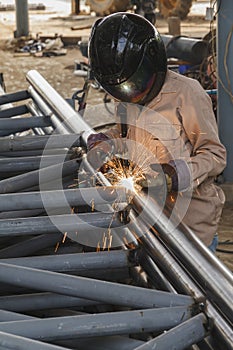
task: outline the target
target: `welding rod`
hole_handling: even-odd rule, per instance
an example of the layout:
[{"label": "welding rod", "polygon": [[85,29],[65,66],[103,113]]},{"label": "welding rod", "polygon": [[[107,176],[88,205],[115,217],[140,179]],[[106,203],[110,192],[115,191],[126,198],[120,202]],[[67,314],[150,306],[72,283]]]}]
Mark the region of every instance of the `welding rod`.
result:
[{"label": "welding rod", "polygon": [[154,309],[148,309],[112,312],[87,315],[70,316],[41,319],[35,319],[7,322],[0,322],[0,331],[6,332],[35,339],[43,340],[55,340],[99,336],[122,335],[126,334],[167,330],[189,319],[191,315],[189,307],[173,307]]},{"label": "welding rod", "polygon": [[[19,266],[0,263],[0,279],[2,282],[30,288],[31,286],[42,291],[48,291],[66,295],[86,298],[106,303],[141,308],[161,307],[182,305],[191,306],[193,303],[193,298],[189,296],[172,294],[167,292],[160,292],[143,288],[102,281],[83,277],[65,275],[65,274]],[[20,274],[20,280],[18,277]]]},{"label": "welding rod", "polygon": [[171,329],[157,337],[138,347],[134,350],[149,350],[154,349],[165,350],[174,348],[174,345],[176,350],[185,350],[190,346],[199,342],[207,335],[208,331],[207,321],[206,316],[202,313],[201,313]]}]

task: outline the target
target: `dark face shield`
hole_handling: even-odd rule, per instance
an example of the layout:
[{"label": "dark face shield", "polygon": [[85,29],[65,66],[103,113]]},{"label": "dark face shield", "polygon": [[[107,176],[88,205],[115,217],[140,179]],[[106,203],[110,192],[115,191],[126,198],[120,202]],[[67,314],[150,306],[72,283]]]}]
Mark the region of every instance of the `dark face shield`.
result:
[{"label": "dark face shield", "polygon": [[123,102],[135,103],[139,104],[143,104],[147,102],[147,97],[153,88],[155,84],[156,80],[156,74],[152,65],[151,61],[144,54],[144,56],[139,66],[134,74],[125,81],[121,83],[117,84],[102,84],[102,86],[106,91],[108,93],[116,99]]}]

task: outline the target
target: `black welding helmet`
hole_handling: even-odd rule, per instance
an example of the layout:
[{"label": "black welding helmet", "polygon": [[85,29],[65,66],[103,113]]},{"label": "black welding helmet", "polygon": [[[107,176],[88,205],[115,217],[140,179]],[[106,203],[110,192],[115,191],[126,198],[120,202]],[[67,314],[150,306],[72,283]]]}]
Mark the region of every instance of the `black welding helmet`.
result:
[{"label": "black welding helmet", "polygon": [[91,70],[92,74],[97,81],[105,90],[105,91],[118,100],[125,102],[136,103],[144,105],[153,99],[158,94],[161,89],[165,79],[167,68],[167,61],[165,49],[162,39],[155,27],[147,20],[142,16],[135,14],[122,12],[118,12],[96,21],[92,28],[90,37],[88,50]]}]

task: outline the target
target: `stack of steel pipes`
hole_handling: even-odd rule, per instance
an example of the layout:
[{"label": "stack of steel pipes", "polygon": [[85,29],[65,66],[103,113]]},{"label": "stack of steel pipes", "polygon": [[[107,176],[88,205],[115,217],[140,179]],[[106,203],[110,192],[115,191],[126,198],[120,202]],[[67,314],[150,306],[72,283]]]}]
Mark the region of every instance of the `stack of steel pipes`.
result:
[{"label": "stack of steel pipes", "polygon": [[112,186],[102,173],[93,169],[86,156],[86,138],[94,131],[66,100],[62,98],[37,71],[29,71],[26,77],[30,87],[26,90],[0,96],[0,289],[0,349],[7,349],[146,349],[233,350],[233,281],[231,272],[210,252],[203,245],[184,224],[174,225],[165,211],[161,212],[158,204],[148,196],[134,194],[127,212],[127,222],[122,219],[121,210],[117,215],[113,209],[115,202],[124,208],[129,193],[124,187]]}]

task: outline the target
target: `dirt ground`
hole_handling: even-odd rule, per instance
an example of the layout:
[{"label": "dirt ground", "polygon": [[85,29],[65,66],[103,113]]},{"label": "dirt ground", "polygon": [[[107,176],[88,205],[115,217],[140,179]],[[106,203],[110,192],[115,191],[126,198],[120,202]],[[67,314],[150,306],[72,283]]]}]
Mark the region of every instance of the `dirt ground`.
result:
[{"label": "dirt ground", "polygon": [[[49,57],[36,57],[32,55],[19,54],[15,52],[16,45],[13,39],[14,23],[0,21],[0,72],[3,73],[6,89],[8,93],[26,89],[29,85],[26,79],[26,75],[29,70],[34,69],[41,73],[48,82],[65,98],[71,98],[74,92],[83,87],[84,79],[74,75],[75,60],[82,60],[82,56],[77,44],[80,39],[88,37],[91,25],[97,18],[90,16],[56,17],[56,13],[52,19],[30,23],[31,36],[35,39],[37,32],[42,36],[54,36],[55,34],[62,35],[63,38],[72,38],[73,45],[67,46],[67,51],[66,55]],[[224,209],[219,230],[220,243],[219,248],[221,251],[216,252],[218,256],[233,272],[233,253],[228,253],[233,250],[232,242],[233,240],[233,206],[231,202],[227,202]],[[181,22],[181,34],[192,37],[202,38],[210,31],[209,22],[205,21],[204,16],[188,16],[187,19]],[[102,103],[104,94],[98,90],[91,88],[87,102],[92,105]],[[161,34],[168,34],[168,25],[166,20],[159,18],[157,20],[157,27]],[[82,29],[71,30],[73,26],[83,28]]]}]

